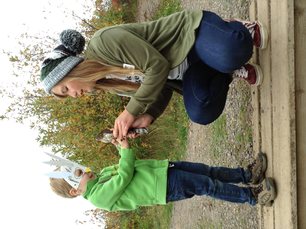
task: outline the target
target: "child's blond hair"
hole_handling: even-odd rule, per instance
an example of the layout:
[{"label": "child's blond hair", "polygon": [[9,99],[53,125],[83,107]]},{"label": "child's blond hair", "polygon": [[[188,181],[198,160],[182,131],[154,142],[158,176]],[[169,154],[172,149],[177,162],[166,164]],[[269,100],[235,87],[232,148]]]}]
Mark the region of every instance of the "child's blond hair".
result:
[{"label": "child's blond hair", "polygon": [[73,196],[70,194],[70,190],[74,188],[67,182],[63,179],[55,178],[50,178],[50,185],[52,190],[58,195],[65,198],[73,198],[77,196]]}]

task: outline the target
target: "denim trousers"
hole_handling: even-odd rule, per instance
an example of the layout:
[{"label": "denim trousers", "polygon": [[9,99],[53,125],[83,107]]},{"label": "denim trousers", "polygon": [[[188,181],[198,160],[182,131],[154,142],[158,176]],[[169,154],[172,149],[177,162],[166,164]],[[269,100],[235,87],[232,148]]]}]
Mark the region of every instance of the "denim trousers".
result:
[{"label": "denim trousers", "polygon": [[247,170],[240,168],[212,167],[201,163],[197,163],[180,161],[181,162],[170,162],[174,165],[168,169],[168,173],[167,192],[166,201],[169,202],[177,201],[190,198],[197,194],[198,196],[205,195],[218,199],[236,203],[248,203],[251,205],[255,205],[256,201],[251,192],[251,189],[247,187],[242,187],[234,184],[242,183],[245,184],[251,179],[251,173]]},{"label": "denim trousers", "polygon": [[218,71],[225,73],[231,73],[246,63],[251,58],[253,51],[253,43],[251,35],[247,28],[241,23],[237,21],[231,21],[229,22],[225,21],[213,12],[204,11],[202,20],[198,29],[194,46],[194,50],[203,63],[204,63]]},{"label": "denim trousers", "polygon": [[229,85],[232,81],[231,73],[246,63],[252,55],[253,47],[251,35],[242,23],[238,22],[226,22],[214,13],[208,11],[204,11],[202,20],[199,27],[196,32],[196,38],[195,43],[189,53],[187,58],[190,65],[183,78],[183,91],[184,103],[188,116],[193,122],[206,125],[216,120],[222,114],[226,101]]}]

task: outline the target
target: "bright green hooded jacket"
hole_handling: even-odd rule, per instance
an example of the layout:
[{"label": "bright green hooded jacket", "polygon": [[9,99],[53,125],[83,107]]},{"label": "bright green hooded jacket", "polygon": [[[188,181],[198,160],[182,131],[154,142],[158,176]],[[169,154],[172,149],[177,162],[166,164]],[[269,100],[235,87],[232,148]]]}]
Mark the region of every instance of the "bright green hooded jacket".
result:
[{"label": "bright green hooded jacket", "polygon": [[83,197],[91,202],[95,207],[110,211],[117,211],[134,210],[141,206],[150,206],[160,204],[166,204],[167,175],[168,165],[168,160],[136,160],[134,152],[130,149],[118,149],[121,156],[118,164],[104,168],[97,176],[97,178],[88,182],[86,191],[83,195]]},{"label": "bright green hooded jacket", "polygon": [[156,118],[161,114],[167,105],[172,95],[172,91],[164,87],[170,70],[179,65],[186,58],[194,43],[196,30],[200,23],[203,15],[203,11],[189,11],[185,10],[166,17],[163,17],[155,21],[140,23],[125,24],[104,28],[96,32],[89,42],[85,52],[85,58],[101,61],[108,64],[121,67],[125,64],[133,65],[145,74],[144,81],[139,88],[133,95],[126,107],[127,111],[136,116],[143,112],[148,113]]}]

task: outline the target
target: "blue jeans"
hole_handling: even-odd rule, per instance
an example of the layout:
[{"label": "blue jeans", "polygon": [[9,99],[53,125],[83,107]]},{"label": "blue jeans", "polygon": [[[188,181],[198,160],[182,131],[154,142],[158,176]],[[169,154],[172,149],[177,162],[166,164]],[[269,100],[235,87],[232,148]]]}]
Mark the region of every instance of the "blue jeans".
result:
[{"label": "blue jeans", "polygon": [[207,165],[199,163],[185,162],[173,162],[174,166],[168,168],[168,175],[167,194],[166,201],[171,202],[185,199],[193,197],[195,195],[204,195],[223,200],[238,203],[248,203],[252,205],[256,205],[256,201],[249,187],[242,187],[233,184],[240,183],[246,183],[251,180],[251,175],[249,171],[246,171],[242,168],[236,168],[236,169],[221,167],[211,167]]},{"label": "blue jeans", "polygon": [[247,29],[239,22],[227,22],[223,20],[217,15],[211,12],[205,11],[200,25],[198,29],[195,43],[188,55],[188,59],[190,66],[183,78],[183,94],[185,107],[189,117],[193,122],[206,125],[216,120],[223,112],[226,101],[229,85],[232,80],[230,73],[239,68],[247,62],[252,55],[253,47],[251,35]]},{"label": "blue jeans", "polygon": [[227,95],[229,89],[229,85],[232,81],[232,77],[228,74],[219,72],[203,63],[200,61],[195,64],[191,65],[186,72],[183,78],[183,96],[185,108],[188,115],[191,120],[196,123],[204,125],[211,123],[217,119],[222,113],[224,109],[226,103]]},{"label": "blue jeans", "polygon": [[196,40],[194,46],[194,50],[202,62],[218,71],[225,73],[231,73],[246,63],[251,58],[253,51],[253,44],[251,35],[247,28],[241,23],[236,21],[226,22],[214,13],[208,11],[204,11],[202,20],[197,32]]}]

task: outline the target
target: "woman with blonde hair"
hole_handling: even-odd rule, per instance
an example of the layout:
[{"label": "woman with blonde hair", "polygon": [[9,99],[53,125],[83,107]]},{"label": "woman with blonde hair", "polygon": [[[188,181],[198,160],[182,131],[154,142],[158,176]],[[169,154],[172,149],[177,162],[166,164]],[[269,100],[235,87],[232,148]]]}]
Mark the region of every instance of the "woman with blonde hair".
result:
[{"label": "woman with blonde hair", "polygon": [[45,91],[60,97],[72,96],[78,97],[96,90],[101,90],[131,97],[129,102],[122,113],[115,120],[113,131],[114,137],[125,138],[129,127],[147,127],[162,114],[172,96],[174,90],[183,95],[185,107],[189,118],[194,122],[205,125],[211,123],[219,117],[224,108],[228,90],[233,78],[239,77],[245,80],[251,85],[259,85],[262,80],[262,72],[258,65],[248,63],[253,51],[253,45],[258,48],[265,48],[267,41],[267,33],[264,27],[258,22],[251,22],[235,20],[225,21],[214,13],[207,11],[182,11],[154,21],[142,23],[126,24],[104,28],[96,32],[89,42],[84,53],[84,58],[79,56],[84,49],[85,39],[81,34],[73,30],[64,30],[60,36],[62,44],[55,48],[51,54],[44,60],[41,71],[41,78]]}]

